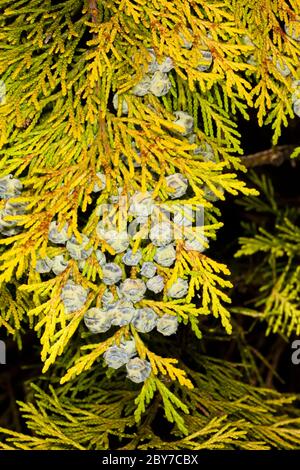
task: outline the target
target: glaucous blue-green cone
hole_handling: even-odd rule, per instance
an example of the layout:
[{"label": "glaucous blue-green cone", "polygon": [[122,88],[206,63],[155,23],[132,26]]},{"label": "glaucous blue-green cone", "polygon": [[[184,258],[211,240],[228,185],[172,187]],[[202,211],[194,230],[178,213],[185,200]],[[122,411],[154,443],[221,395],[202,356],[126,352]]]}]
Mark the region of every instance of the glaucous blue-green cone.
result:
[{"label": "glaucous blue-green cone", "polygon": [[[184,34],[180,32],[179,35],[182,41],[182,47],[187,49],[191,49],[193,45],[193,42],[188,40],[184,35]],[[187,28],[192,37],[193,35],[193,31],[189,28]]]},{"label": "glaucous blue-green cone", "polygon": [[114,263],[106,263],[102,268],[103,279],[102,279],[104,284],[108,285],[112,285],[118,283],[122,278],[122,274],[123,276],[122,270],[118,264]]},{"label": "glaucous blue-green cone", "polygon": [[172,85],[170,79],[169,79],[167,74],[162,72],[158,70],[159,71],[155,72],[152,78],[151,83],[149,90],[151,93],[157,97],[161,97],[167,94],[169,91]]},{"label": "glaucous blue-green cone", "polygon": [[122,260],[126,266],[134,266],[138,265],[138,264],[142,258],[142,254],[141,250],[137,250],[134,254],[131,248],[123,255]]},{"label": "glaucous blue-green cone", "polygon": [[167,57],[159,64],[158,62],[158,70],[163,73],[167,73],[171,71],[174,68],[173,61],[171,58],[172,57]]},{"label": "glaucous blue-green cone", "polygon": [[127,300],[120,300],[111,306],[108,306],[111,312],[112,318],[112,325],[121,326],[122,326],[126,325],[130,323],[134,315],[136,310],[135,309],[132,302]]},{"label": "glaucous blue-green cone", "polygon": [[0,232],[2,235],[9,236],[15,235],[15,234],[19,233],[20,229],[20,228],[15,225],[17,225],[16,221],[8,220],[5,218],[9,215],[13,215],[12,213],[5,208],[4,209],[0,211]]},{"label": "glaucous blue-green cone", "polygon": [[152,214],[154,207],[154,203],[151,192],[146,191],[144,192],[137,192],[131,196],[130,200],[129,201],[129,209],[128,211],[129,215],[139,216],[144,217],[146,217]]},{"label": "glaucous blue-green cone", "polygon": [[120,294],[126,299],[131,301],[135,303],[140,301],[143,298],[146,291],[146,286],[144,282],[140,279],[127,279],[121,284],[120,289]]},{"label": "glaucous blue-green cone", "polygon": [[132,323],[137,330],[138,331],[142,333],[147,333],[151,331],[155,328],[158,318],[156,314],[153,309],[148,307],[144,307],[144,308],[137,309],[137,310],[133,318]]},{"label": "glaucous blue-green cone", "polygon": [[136,96],[145,96],[149,91],[151,84],[151,78],[150,76],[146,74],[139,83],[138,83],[131,89],[131,93]]},{"label": "glaucous blue-green cone", "polygon": [[178,321],[176,316],[166,314],[164,315],[158,319],[157,324],[157,331],[159,332],[165,336],[169,336],[176,333],[178,328]]},{"label": "glaucous blue-green cone", "polygon": [[118,112],[119,104],[119,99],[121,103],[121,114],[125,114],[124,115],[128,114],[129,109],[128,108],[128,104],[124,96],[119,96],[116,92],[113,97],[113,106],[116,112],[117,110]]},{"label": "glaucous blue-green cone", "polygon": [[127,378],[136,383],[140,383],[143,382],[150,376],[151,372],[151,367],[150,363],[146,360],[143,360],[137,357],[134,358],[129,360],[127,364],[126,363],[127,374]]},{"label": "glaucous blue-green cone", "polygon": [[102,172],[98,172],[96,173],[97,179],[95,183],[93,188],[93,192],[97,193],[98,192],[102,191],[106,186],[106,178],[105,174],[101,173]]},{"label": "glaucous blue-green cone", "polygon": [[164,279],[160,274],[149,279],[146,284],[147,288],[151,291],[155,293],[158,293],[162,291],[164,287]]},{"label": "glaucous blue-green cone", "polygon": [[[114,229],[105,231],[100,233],[96,228],[97,233],[99,237],[106,241],[113,249],[116,253],[121,253],[125,251],[128,247],[130,242],[128,233],[125,231],[119,231]],[[97,227],[97,229],[99,225],[98,223]]]},{"label": "glaucous blue-green cone", "polygon": [[76,311],[82,308],[86,301],[88,293],[88,290],[77,284],[73,281],[69,280],[62,289],[61,296],[65,309],[67,313],[71,313]]},{"label": "glaucous blue-green cone", "polygon": [[96,258],[100,266],[102,266],[106,264],[106,258],[105,254],[100,250],[98,248],[95,252]]},{"label": "glaucous blue-green cone", "polygon": [[188,281],[181,278],[177,278],[177,280],[168,288],[167,292],[167,296],[177,299],[180,298],[185,297],[187,294],[189,286]]},{"label": "glaucous blue-green cone", "polygon": [[118,369],[127,363],[129,359],[128,355],[125,349],[122,348],[115,345],[116,346],[113,346],[109,347],[103,355],[104,360],[108,367],[110,367],[114,369]]},{"label": "glaucous blue-green cone", "polygon": [[142,265],[140,272],[140,275],[149,278],[151,278],[156,275],[155,274],[157,269],[154,263],[152,262],[144,262]]},{"label": "glaucous blue-green cone", "polygon": [[198,229],[200,230],[195,230],[192,232],[186,232],[185,235],[185,239],[184,248],[188,251],[195,251],[202,252],[206,249],[204,244],[208,241],[207,237],[204,236],[202,228]]},{"label": "glaucous blue-green cone", "polygon": [[300,99],[300,80],[292,80],[292,91],[293,89],[292,97],[292,101],[293,103],[298,100]]},{"label": "glaucous blue-green cone", "polygon": [[181,204],[174,206],[175,212],[174,210],[174,214],[173,221],[175,225],[181,227],[185,227],[192,226],[195,214],[194,213],[193,209],[185,205]]},{"label": "glaucous blue-green cone", "polygon": [[162,266],[166,267],[170,267],[175,261],[176,257],[176,252],[174,246],[171,244],[165,246],[157,248],[154,258],[155,261]]},{"label": "glaucous blue-green cone", "polygon": [[40,258],[42,259],[37,260],[36,264],[35,269],[38,273],[45,274],[43,273],[48,273],[51,271],[53,264],[53,260],[46,256],[45,258]]},{"label": "glaucous blue-green cone", "polygon": [[135,356],[137,354],[135,341],[131,336],[131,339],[127,340],[123,339],[121,342],[120,347],[125,350],[127,354],[129,359],[130,359]]},{"label": "glaucous blue-green cone", "polygon": [[48,237],[49,241],[50,241],[55,244],[64,244],[67,242],[68,238],[67,232],[68,230],[68,225],[66,224],[63,226],[61,230],[58,230],[58,225],[56,221],[52,221],[49,226],[49,230]]},{"label": "glaucous blue-green cone", "polygon": [[13,178],[13,174],[10,174],[5,176],[0,179],[0,198],[3,199],[7,199],[14,196],[20,195],[22,190],[23,186],[20,180]]},{"label": "glaucous blue-green cone", "polygon": [[81,234],[82,241],[83,242],[79,243],[74,235],[67,241],[66,246],[67,249],[71,257],[72,258],[78,261],[87,259],[89,257],[93,250],[93,248],[91,247],[87,249],[87,245],[89,244],[89,238],[85,235]]},{"label": "glaucous blue-green cone", "polygon": [[107,288],[104,292],[101,298],[102,303],[103,307],[107,307],[109,305],[113,304],[115,300],[114,297],[113,293]]},{"label": "glaucous blue-green cone", "polygon": [[106,332],[110,329],[112,322],[112,315],[110,311],[94,307],[85,312],[84,317],[84,322],[87,328],[93,333],[102,333]]},{"label": "glaucous blue-green cone", "polygon": [[213,61],[213,57],[211,52],[208,50],[204,50],[204,49],[199,51],[201,56],[200,58],[200,62],[197,68],[198,71],[204,72],[208,70],[211,66]]},{"label": "glaucous blue-green cone", "polygon": [[156,224],[151,227],[149,237],[153,244],[153,245],[158,246],[164,246],[170,244],[173,239],[173,228],[170,222],[162,222]]},{"label": "glaucous blue-green cone", "polygon": [[65,259],[63,254],[55,256],[52,260],[52,270],[54,274],[58,275],[62,273],[67,267],[68,265],[68,261]]},{"label": "glaucous blue-green cone", "polygon": [[158,69],[158,65],[159,67],[157,60],[156,55],[153,48],[148,48],[149,56],[150,54],[150,59],[151,59],[149,64],[148,65],[147,72],[151,74],[155,73]]},{"label": "glaucous blue-green cone", "polygon": [[194,124],[194,120],[192,116],[185,112],[181,111],[175,111],[174,115],[176,119],[172,122],[175,124],[183,128],[182,130],[178,131],[178,133],[184,136],[186,136],[192,132],[193,132]]},{"label": "glaucous blue-green cone", "polygon": [[300,117],[300,99],[293,101],[293,110],[295,115],[299,117]]},{"label": "glaucous blue-green cone", "polygon": [[187,178],[180,173],[174,173],[174,174],[167,176],[166,179],[167,187],[172,189],[173,191],[169,195],[171,199],[174,199],[182,197],[186,192],[188,187],[188,182]]},{"label": "glaucous blue-green cone", "polygon": [[300,24],[299,26],[300,20],[298,19],[291,21],[287,24],[284,24],[284,28],[287,35],[296,41],[300,42]]}]

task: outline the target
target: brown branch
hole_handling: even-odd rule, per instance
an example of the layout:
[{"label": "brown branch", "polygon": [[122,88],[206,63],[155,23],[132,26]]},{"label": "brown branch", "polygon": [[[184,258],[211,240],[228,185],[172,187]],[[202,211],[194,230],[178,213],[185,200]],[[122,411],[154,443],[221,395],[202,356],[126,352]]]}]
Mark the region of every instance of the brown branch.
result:
[{"label": "brown branch", "polygon": [[88,0],[89,11],[90,11],[92,22],[96,24],[98,21],[98,13],[97,0]]},{"label": "brown branch", "polygon": [[280,146],[274,147],[265,151],[260,152],[253,154],[247,155],[241,158],[242,163],[248,168],[264,165],[269,165],[280,166],[284,161],[288,159],[293,151],[297,146],[295,145],[284,145]]},{"label": "brown branch", "polygon": [[273,381],[274,375],[277,375],[276,372],[278,368],[278,364],[280,360],[286,346],[286,344],[282,339],[280,336],[275,343],[274,346],[272,353],[273,358],[272,359],[272,367],[269,369],[265,384],[267,388],[274,388]]},{"label": "brown branch", "polygon": [[138,444],[140,440],[141,440],[151,433],[151,425],[155,418],[160,405],[161,405],[162,399],[160,395],[156,394],[153,402],[149,408],[145,419],[134,437],[130,442],[119,450],[136,450]]}]

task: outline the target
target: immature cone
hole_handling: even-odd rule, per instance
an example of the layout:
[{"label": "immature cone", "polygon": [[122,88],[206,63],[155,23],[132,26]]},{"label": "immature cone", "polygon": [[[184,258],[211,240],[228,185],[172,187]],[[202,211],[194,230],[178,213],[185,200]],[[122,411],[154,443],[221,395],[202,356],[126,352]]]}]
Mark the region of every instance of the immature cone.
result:
[{"label": "immature cone", "polygon": [[189,207],[182,204],[183,205],[180,205],[176,206],[176,211],[174,215],[173,221],[175,225],[181,227],[185,227],[192,226],[194,218],[194,213],[193,209]]},{"label": "immature cone", "polygon": [[61,274],[67,267],[68,266],[68,262],[69,261],[65,260],[64,255],[56,255],[52,260],[52,271],[57,275]]},{"label": "immature cone", "polygon": [[68,225],[66,224],[61,228],[63,229],[58,230],[58,225],[56,221],[53,221],[50,223],[48,237],[51,242],[55,244],[64,244],[66,243],[68,239],[68,235],[67,233],[68,229]]},{"label": "immature cone", "polygon": [[176,333],[176,332],[178,328],[178,321],[176,316],[166,314],[157,320],[157,331],[164,335],[165,336],[169,336]]},{"label": "immature cone", "polygon": [[136,193],[132,195],[129,201],[129,210],[128,212],[130,215],[146,217],[152,214],[154,207],[154,202],[152,196],[150,192],[136,192]]},{"label": "immature cone", "polygon": [[158,64],[158,70],[163,73],[167,73],[171,71],[174,67],[172,59],[170,57],[166,57],[162,62],[161,64]]},{"label": "immature cone", "polygon": [[208,50],[200,50],[200,54],[201,56],[200,60],[200,64],[198,65],[197,70],[202,71],[202,72],[207,71],[210,67],[213,61],[213,57],[210,51]]},{"label": "immature cone", "polygon": [[162,222],[156,224],[151,227],[149,237],[153,244],[153,245],[158,246],[164,246],[170,244],[173,239],[173,228],[170,222]]},{"label": "immature cone", "polygon": [[112,322],[112,316],[110,311],[109,311],[94,307],[88,310],[84,315],[84,322],[87,328],[93,333],[102,333],[106,332],[110,329]]},{"label": "immature cone", "polygon": [[166,267],[170,267],[175,261],[176,257],[176,252],[174,246],[171,244],[161,247],[159,247],[156,251],[154,258],[155,261],[162,266]]},{"label": "immature cone", "polygon": [[292,83],[293,92],[292,97],[293,110],[296,116],[300,117],[300,80],[294,80]]},{"label": "immature cone", "polygon": [[148,50],[151,60],[149,64],[148,65],[147,72],[151,74],[152,74],[158,70],[158,64],[157,59],[155,54],[154,49],[150,48]]},{"label": "immature cone", "polygon": [[85,235],[81,234],[82,241],[83,242],[79,243],[74,235],[72,236],[70,240],[67,241],[66,246],[67,249],[70,255],[73,259],[78,261],[87,259],[89,257],[93,250],[92,246],[88,249],[87,250],[87,246],[89,243],[89,238]]},{"label": "immature cone", "polygon": [[[208,142],[202,141],[204,142],[200,142],[198,146],[193,152],[194,155],[200,155],[202,156],[204,161],[214,161],[214,153],[213,149],[210,144],[206,143]],[[196,136],[194,133],[189,140],[190,143],[196,143]]]},{"label": "immature cone", "polygon": [[132,321],[132,323],[137,330],[142,333],[147,333],[151,331],[155,328],[158,318],[156,314],[152,308],[146,307],[144,308],[137,309],[136,313]]},{"label": "immature cone", "polygon": [[109,200],[112,204],[114,204],[118,203],[120,198],[123,191],[123,187],[118,187],[117,190],[117,194],[114,194],[110,195]]},{"label": "immature cone", "polygon": [[293,91],[292,96],[292,102],[294,103],[296,101],[300,99],[300,80],[293,80],[292,83],[292,87]]},{"label": "immature cone", "polygon": [[106,258],[105,254],[101,251],[100,250],[96,250],[95,252],[96,258],[100,266],[104,266],[106,263]]},{"label": "immature cone", "polygon": [[116,253],[120,253],[125,251],[128,247],[129,245],[129,237],[127,231],[120,231],[112,229],[113,230],[109,230],[104,233],[99,234],[100,238],[104,239],[107,243],[107,244],[111,246]]},{"label": "immature cone", "polygon": [[67,313],[71,313],[76,311],[82,308],[86,301],[88,293],[88,290],[84,289],[81,285],[76,284],[72,281],[68,281],[62,289],[61,296],[65,309]]},{"label": "immature cone", "polygon": [[[193,42],[186,39],[183,33],[180,32],[179,35],[182,41],[183,42],[182,47],[187,49],[191,49],[193,45]],[[193,35],[193,31],[189,28],[188,29],[189,33],[192,35]]]},{"label": "immature cone", "polygon": [[155,274],[157,269],[154,263],[150,262],[144,262],[142,266],[140,271],[140,275],[148,278],[152,278]]},{"label": "immature cone", "polygon": [[129,359],[128,355],[125,349],[122,348],[117,346],[111,346],[113,347],[109,347],[103,355],[104,360],[108,366],[114,369],[118,369],[127,363]]},{"label": "immature cone", "polygon": [[194,127],[194,120],[192,116],[185,112],[181,111],[176,111],[173,115],[177,118],[172,122],[175,124],[183,128],[183,130],[178,131],[178,133],[184,136],[186,136],[192,132]]},{"label": "immature cone", "polygon": [[203,231],[200,227],[200,230],[198,230],[191,232],[185,234],[185,239],[184,248],[188,251],[194,251],[203,252],[205,249],[204,243],[207,242],[207,238],[203,235]]},{"label": "immature cone", "polygon": [[143,238],[147,238],[149,232],[149,228],[148,225],[149,220],[148,216],[138,216],[133,220],[129,223],[128,228],[127,228],[129,236],[133,238],[139,233],[140,235],[142,234]]},{"label": "immature cone", "polygon": [[121,101],[121,114],[128,114],[128,105],[126,99],[123,97],[119,97],[118,93],[113,96],[113,106],[116,111],[118,111],[119,102],[119,98]]},{"label": "immature cone", "polygon": [[103,294],[101,299],[103,307],[108,307],[108,306],[113,304],[114,302],[114,296],[112,292],[110,290],[106,289]]},{"label": "immature cone", "polygon": [[299,99],[295,101],[294,100],[293,106],[293,110],[296,116],[300,117],[300,99]]},{"label": "immature cone", "polygon": [[5,208],[1,210],[0,215],[0,225],[2,230],[3,230],[15,227],[16,226],[16,222],[12,220],[7,220],[6,217],[12,215],[14,215],[14,212],[10,210],[5,207]]},{"label": "immature cone", "polygon": [[111,306],[108,306],[112,316],[112,325],[121,326],[123,326],[129,324],[133,318],[135,314],[135,309],[132,302],[127,300],[120,300]]},{"label": "immature cone", "polygon": [[142,254],[141,250],[137,250],[135,253],[130,249],[123,255],[122,260],[126,266],[134,266],[138,265],[138,264],[142,258]]},{"label": "immature cone", "polygon": [[158,293],[162,291],[164,287],[164,279],[162,276],[158,275],[149,279],[146,284],[147,288],[151,291],[155,293]]},{"label": "immature cone", "polygon": [[160,72],[162,71],[158,71],[154,73],[151,83],[149,91],[157,97],[161,97],[167,94],[169,91],[172,85],[166,73]]},{"label": "immature cone", "polygon": [[280,74],[284,77],[285,77],[289,76],[291,72],[287,64],[284,62],[278,59],[277,59],[276,63],[276,67]]},{"label": "immature cone", "polygon": [[136,383],[141,383],[143,382],[150,376],[151,372],[151,366],[149,362],[145,360],[143,360],[137,357],[134,358],[129,360],[127,364],[126,363],[127,374],[127,378]]},{"label": "immature cone", "polygon": [[122,296],[126,299],[131,301],[135,303],[140,301],[143,298],[146,291],[146,286],[144,282],[140,279],[127,279],[121,284],[120,288],[120,292]]},{"label": "immature cone", "polygon": [[8,198],[20,195],[22,190],[23,186],[20,180],[13,178],[13,174],[10,174],[5,176],[0,179],[0,198],[3,199],[8,199]]},{"label": "immature cone", "polygon": [[167,187],[172,189],[173,191],[169,195],[171,199],[174,199],[182,197],[186,192],[188,187],[188,181],[186,177],[185,177],[180,173],[176,173],[166,177],[166,179]]},{"label": "immature cone", "polygon": [[123,276],[122,270],[118,264],[114,263],[106,263],[102,268],[103,279],[104,284],[108,285],[112,285],[118,283],[122,278],[122,274]]},{"label": "immature cone", "polygon": [[186,296],[188,291],[189,286],[188,281],[181,278],[177,278],[177,279],[167,291],[167,295],[170,297],[178,299]]},{"label": "immature cone", "polygon": [[48,273],[51,271],[53,264],[53,260],[52,260],[48,257],[47,257],[37,260],[35,269],[38,273],[45,274],[43,273]]},{"label": "immature cone", "polygon": [[120,347],[127,353],[129,360],[137,354],[135,341],[131,336],[131,339],[127,340],[122,339]]},{"label": "immature cone", "polygon": [[19,214],[24,214],[26,210],[27,206],[27,203],[21,202],[12,202],[11,199],[8,199],[5,206],[6,210],[12,213]]},{"label": "immature cone", "polygon": [[20,227],[17,226],[17,222],[13,220],[7,220],[7,216],[15,214],[11,211],[8,211],[5,207],[4,209],[0,211],[0,233],[3,235],[7,236],[11,236],[16,234],[20,232]]},{"label": "immature cone", "polygon": [[284,27],[286,34],[294,40],[299,42],[300,40],[300,21],[298,20],[294,21],[291,21],[287,24],[284,25]]},{"label": "immature cone", "polygon": [[131,89],[131,93],[137,96],[145,96],[149,91],[151,84],[151,78],[149,75],[145,75],[142,80],[138,83]]},{"label": "immature cone", "polygon": [[93,188],[93,192],[97,193],[104,189],[105,189],[106,185],[106,178],[105,174],[101,173],[102,172],[98,172],[96,173],[97,179],[95,183]]}]

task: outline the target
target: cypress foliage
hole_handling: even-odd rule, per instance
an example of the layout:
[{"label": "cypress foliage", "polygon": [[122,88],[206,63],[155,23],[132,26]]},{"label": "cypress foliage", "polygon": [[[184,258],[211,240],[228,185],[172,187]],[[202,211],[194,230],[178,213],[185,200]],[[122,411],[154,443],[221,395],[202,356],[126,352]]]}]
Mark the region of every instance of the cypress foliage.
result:
[{"label": "cypress foliage", "polygon": [[[299,275],[300,229],[298,204],[284,204],[273,185],[272,174],[246,168],[253,165],[244,154],[248,120],[273,131],[269,146],[277,146],[283,129],[292,121],[299,127],[300,105],[300,6],[298,0],[193,0],[98,0],[18,0],[0,0],[0,244],[1,334],[23,351],[28,351],[28,339],[36,344],[22,365],[29,367],[17,413],[22,424],[13,426],[11,418],[2,422],[0,449],[271,449],[298,449],[300,445],[300,417],[297,395],[274,390],[273,379],[279,375],[267,344],[278,345],[279,354],[300,331],[300,290]],[[234,231],[224,217],[223,206],[238,216],[241,227],[238,250]],[[298,158],[300,146],[284,149],[288,158]],[[221,240],[224,233],[230,234],[228,246]],[[251,337],[250,331],[258,332],[260,343]]]}]

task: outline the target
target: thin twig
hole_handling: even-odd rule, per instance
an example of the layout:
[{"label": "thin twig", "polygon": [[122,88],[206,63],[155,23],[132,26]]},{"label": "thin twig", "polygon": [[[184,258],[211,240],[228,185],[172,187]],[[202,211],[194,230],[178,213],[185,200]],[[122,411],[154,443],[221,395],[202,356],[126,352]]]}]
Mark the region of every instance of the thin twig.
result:
[{"label": "thin twig", "polygon": [[270,149],[241,157],[242,163],[248,168],[264,165],[269,165],[280,166],[284,161],[288,159],[293,151],[297,146],[295,145],[284,145],[280,146],[274,147]]},{"label": "thin twig", "polygon": [[98,13],[97,0],[88,0],[89,10],[91,15],[92,21],[92,22],[96,24],[98,21]]},{"label": "thin twig", "polygon": [[275,343],[274,346],[272,353],[273,354],[272,361],[272,366],[269,370],[266,379],[266,386],[269,388],[274,388],[273,383],[273,379],[275,375],[276,377],[276,371],[278,368],[278,364],[281,358],[283,352],[286,347],[286,343],[283,341],[281,337],[279,337]]}]

